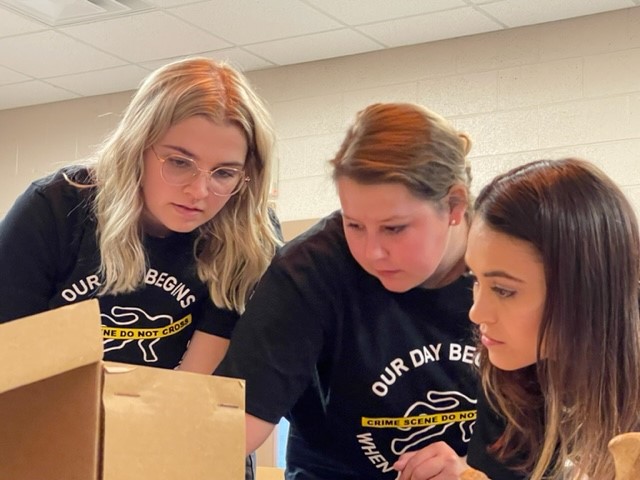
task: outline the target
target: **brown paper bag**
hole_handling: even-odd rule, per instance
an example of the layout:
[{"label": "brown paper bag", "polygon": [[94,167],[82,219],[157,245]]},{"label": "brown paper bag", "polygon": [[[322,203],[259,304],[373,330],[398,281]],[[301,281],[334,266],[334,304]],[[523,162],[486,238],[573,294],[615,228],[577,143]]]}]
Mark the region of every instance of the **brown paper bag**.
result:
[{"label": "brown paper bag", "polygon": [[640,480],[640,432],[631,432],[618,435],[610,441],[608,447],[614,459],[616,474],[616,480]]}]

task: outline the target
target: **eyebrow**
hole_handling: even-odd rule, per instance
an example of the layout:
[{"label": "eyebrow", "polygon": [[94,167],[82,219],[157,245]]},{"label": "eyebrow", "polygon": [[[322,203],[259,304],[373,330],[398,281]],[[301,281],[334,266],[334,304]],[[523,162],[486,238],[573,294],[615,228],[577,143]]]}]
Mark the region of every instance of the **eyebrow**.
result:
[{"label": "eyebrow", "polygon": [[[378,220],[377,223],[401,222],[408,221],[410,217],[408,216],[397,215],[384,219]],[[350,221],[360,222],[359,221],[359,220],[353,218],[347,215],[343,212],[342,214],[344,218]]]},{"label": "eyebrow", "polygon": [[197,156],[193,154],[193,153],[182,147],[174,145],[167,144],[161,146],[172,149],[177,151],[189,158],[194,160],[197,159]]},{"label": "eyebrow", "polygon": [[497,278],[495,277],[509,279],[515,281],[519,283],[523,283],[525,282],[521,279],[501,270],[497,270],[493,271],[485,272],[481,275],[484,277],[491,278]]},{"label": "eyebrow", "polygon": [[[182,154],[186,157],[192,160],[197,161],[199,160],[198,156],[189,151],[183,147],[169,144],[163,145],[162,146],[167,148],[172,149]],[[235,161],[231,160],[229,161],[222,162],[216,165],[216,169],[218,167],[226,166],[227,167],[244,168],[245,162],[243,161]]]}]

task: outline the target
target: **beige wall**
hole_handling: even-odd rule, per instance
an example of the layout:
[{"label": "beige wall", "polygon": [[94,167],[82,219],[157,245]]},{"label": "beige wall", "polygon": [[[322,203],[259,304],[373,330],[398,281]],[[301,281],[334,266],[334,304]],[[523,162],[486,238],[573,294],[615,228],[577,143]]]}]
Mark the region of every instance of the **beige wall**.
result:
[{"label": "beige wall", "polygon": [[[640,212],[640,7],[587,17],[342,58],[252,72],[247,75],[270,106],[279,139],[278,212],[282,222],[321,217],[339,206],[328,172],[327,162],[338,146],[345,129],[360,108],[375,101],[412,101],[424,104],[452,120],[457,127],[468,132],[475,141],[471,156],[476,190],[498,172],[522,162],[543,157],[582,156],[598,163],[622,186]],[[12,110],[0,111],[0,163],[4,168],[0,180],[0,215],[4,214],[18,194],[30,180],[83,155],[111,128],[130,97],[130,92]]]},{"label": "beige wall", "polygon": [[522,162],[545,157],[582,156],[599,164],[622,186],[640,213],[640,7],[576,19],[343,58],[254,72],[250,76],[270,105],[280,138],[280,162],[278,212],[282,220],[302,219],[322,216],[339,205],[329,178],[326,162],[337,149],[346,127],[360,108],[375,101],[417,101],[448,117],[459,128],[468,132],[475,142],[471,154],[476,191],[497,173]]},{"label": "beige wall", "polygon": [[98,96],[15,109],[0,111],[0,164],[2,171],[0,178],[0,217],[4,216],[16,197],[25,189],[32,180],[50,173],[61,166],[80,159],[89,154],[92,150],[116,124],[121,113],[130,99],[132,91],[117,94]]}]

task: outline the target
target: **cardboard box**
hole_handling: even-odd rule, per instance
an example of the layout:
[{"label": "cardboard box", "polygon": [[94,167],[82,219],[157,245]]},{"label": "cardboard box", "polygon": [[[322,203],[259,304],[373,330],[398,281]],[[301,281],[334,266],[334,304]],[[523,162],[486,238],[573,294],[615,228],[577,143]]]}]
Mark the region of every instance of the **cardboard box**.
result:
[{"label": "cardboard box", "polygon": [[0,480],[121,480],[151,478],[155,480],[244,479],[244,382],[240,380],[144,367],[102,362],[102,342],[98,301],[92,300],[0,325],[0,441]]}]

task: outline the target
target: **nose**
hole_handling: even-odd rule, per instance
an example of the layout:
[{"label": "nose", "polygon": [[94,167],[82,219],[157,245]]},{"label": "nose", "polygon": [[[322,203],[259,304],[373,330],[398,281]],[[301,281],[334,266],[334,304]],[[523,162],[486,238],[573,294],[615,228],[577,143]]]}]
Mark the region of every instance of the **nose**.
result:
[{"label": "nose", "polygon": [[473,296],[474,300],[472,307],[470,308],[469,315],[470,321],[477,325],[487,324],[495,322],[492,312],[491,306],[489,301],[478,286],[475,284]]},{"label": "nose", "polygon": [[377,260],[386,257],[386,251],[382,245],[380,241],[375,234],[371,234],[373,235],[368,235],[365,241],[365,255],[368,260]]},{"label": "nose", "polygon": [[208,176],[199,171],[198,176],[190,183],[186,185],[185,190],[187,192],[196,199],[206,198],[209,194],[208,184],[209,180]]}]

